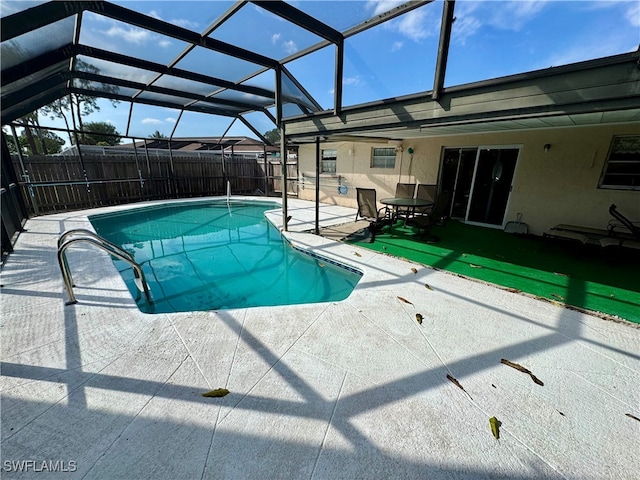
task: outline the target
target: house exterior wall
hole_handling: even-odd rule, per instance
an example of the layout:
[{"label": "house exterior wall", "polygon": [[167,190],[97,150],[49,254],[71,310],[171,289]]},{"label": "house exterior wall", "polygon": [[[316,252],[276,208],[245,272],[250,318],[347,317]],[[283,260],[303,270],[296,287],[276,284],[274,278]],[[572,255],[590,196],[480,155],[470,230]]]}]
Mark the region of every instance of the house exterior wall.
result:
[{"label": "house exterior wall", "polygon": [[[452,136],[406,140],[392,144],[352,142],[322,143],[320,149],[337,148],[337,163],[336,174],[320,174],[320,202],[356,207],[355,187],[376,187],[378,199],[394,195],[396,182],[437,183],[442,148],[493,146],[519,146],[520,152],[513,182],[513,187],[504,222],[516,220],[517,213],[522,213],[522,221],[528,224],[530,233],[538,235],[559,223],[605,228],[611,217],[607,210],[613,202],[623,214],[635,221],[640,221],[640,191],[600,189],[598,185],[613,135],[640,135],[640,127],[628,124],[562,128]],[[300,199],[315,200],[315,145],[304,145],[299,147]],[[370,168],[372,147],[398,146],[395,169]],[[338,193],[339,184],[348,186],[347,194]],[[552,145],[548,152],[543,151],[545,143]],[[407,151],[410,146],[414,149],[413,159]]]}]

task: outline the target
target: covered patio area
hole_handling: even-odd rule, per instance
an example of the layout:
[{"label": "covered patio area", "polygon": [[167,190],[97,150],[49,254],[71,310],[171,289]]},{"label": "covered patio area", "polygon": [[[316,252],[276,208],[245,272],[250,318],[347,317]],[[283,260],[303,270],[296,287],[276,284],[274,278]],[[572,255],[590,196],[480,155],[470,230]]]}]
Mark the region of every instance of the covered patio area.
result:
[{"label": "covered patio area", "polygon": [[640,262],[640,256],[637,250],[613,247],[606,248],[527,235],[510,234],[503,231],[470,225],[453,220],[443,225],[436,225],[431,232],[438,240],[434,242],[420,236],[410,227],[404,227],[400,223],[377,234],[373,243],[363,229],[345,237],[346,241],[371,250],[399,257],[435,268],[493,284],[517,292],[562,305],[585,310],[595,315],[640,323],[640,293],[637,279]]}]

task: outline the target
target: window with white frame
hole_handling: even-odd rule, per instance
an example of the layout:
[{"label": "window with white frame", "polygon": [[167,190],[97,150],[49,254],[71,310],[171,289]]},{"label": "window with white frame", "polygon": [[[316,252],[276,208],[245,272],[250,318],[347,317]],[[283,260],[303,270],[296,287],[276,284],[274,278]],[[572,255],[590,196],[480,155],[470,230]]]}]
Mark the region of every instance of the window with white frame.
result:
[{"label": "window with white frame", "polygon": [[372,151],[371,168],[395,168],[396,154],[394,147],[389,147],[377,148],[373,147]]},{"label": "window with white frame", "polygon": [[626,136],[614,136],[611,145],[607,159],[605,163],[599,185],[602,188],[640,190],[640,136],[636,135],[630,135]]},{"label": "window with white frame", "polygon": [[337,153],[337,149],[322,149],[321,169],[321,173],[336,173]]}]

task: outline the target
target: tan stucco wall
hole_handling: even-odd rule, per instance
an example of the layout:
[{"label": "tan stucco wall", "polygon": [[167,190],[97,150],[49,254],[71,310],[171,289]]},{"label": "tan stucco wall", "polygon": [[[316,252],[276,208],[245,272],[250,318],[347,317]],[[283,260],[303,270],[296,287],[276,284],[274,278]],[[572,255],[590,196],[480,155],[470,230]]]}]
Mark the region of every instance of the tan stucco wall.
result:
[{"label": "tan stucco wall", "polygon": [[[522,213],[522,221],[528,224],[530,233],[538,235],[557,224],[565,223],[604,228],[611,217],[608,212],[609,205],[615,203],[624,215],[636,221],[640,221],[640,191],[598,189],[598,183],[613,135],[640,134],[640,127],[632,125],[607,125],[591,127],[570,127],[499,133],[492,133],[407,140],[390,145],[380,143],[372,144],[345,142],[321,144],[321,148],[336,148],[338,152],[336,175],[320,174],[320,202],[356,207],[355,187],[375,187],[379,198],[394,195],[396,182],[437,183],[442,147],[474,147],[486,145],[521,147],[513,184],[513,189],[504,222],[515,220],[517,212]],[[314,200],[315,194],[313,179],[315,172],[315,145],[304,145],[299,148],[299,173],[309,179],[300,183],[299,198]],[[371,147],[402,146],[404,151],[397,153],[395,169],[370,169]],[[338,183],[348,186],[348,192],[345,196],[338,193]],[[551,144],[551,149],[545,153],[543,148],[544,144]],[[407,152],[408,146],[414,149],[413,159]]]}]

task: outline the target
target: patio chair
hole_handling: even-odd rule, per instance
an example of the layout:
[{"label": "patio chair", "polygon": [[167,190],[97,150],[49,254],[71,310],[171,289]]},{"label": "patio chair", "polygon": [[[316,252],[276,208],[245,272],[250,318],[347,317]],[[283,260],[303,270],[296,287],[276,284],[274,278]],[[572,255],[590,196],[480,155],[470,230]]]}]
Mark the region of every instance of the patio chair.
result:
[{"label": "patio chair", "polygon": [[[395,193],[395,198],[414,198],[414,196],[416,185],[415,183],[397,183]],[[396,212],[397,218],[402,219],[406,219],[413,214],[413,209],[406,207],[397,207]]]},{"label": "patio chair", "polygon": [[384,226],[392,224],[392,220],[388,214],[388,210],[384,207],[379,209],[377,207],[377,194],[375,189],[365,188],[356,188],[356,194],[358,209],[356,215],[356,221],[361,218],[369,221],[370,242],[374,241],[376,233],[380,232]]},{"label": "patio chair", "polygon": [[439,238],[430,234],[431,228],[435,225],[446,221],[448,218],[446,214],[446,210],[449,205],[449,201],[451,196],[450,192],[444,191],[439,194],[433,207],[430,212],[414,216],[406,220],[406,225],[417,229],[417,234],[423,236],[431,235],[429,240],[434,242],[439,240]]},{"label": "patio chair", "polygon": [[632,221],[617,210],[616,204],[610,204],[609,211],[613,218],[609,223],[607,229],[609,236],[599,239],[601,247],[608,247],[613,246],[640,249],[640,223]]},{"label": "patio chair", "polygon": [[397,198],[414,198],[414,194],[416,185],[415,183],[397,183],[396,187],[395,196]]},{"label": "patio chair", "polygon": [[[437,184],[418,184],[416,194],[416,198],[420,199],[429,200],[435,204],[437,197]],[[433,205],[428,207],[422,208],[418,208],[415,213],[418,215],[422,214],[422,215],[430,213],[433,209]]]},{"label": "patio chair", "polygon": [[617,210],[617,206],[615,204],[611,204],[609,208],[609,212],[614,218],[610,220],[607,228],[613,237],[614,236],[620,233],[633,236],[635,240],[640,240],[640,222],[633,222]]}]

